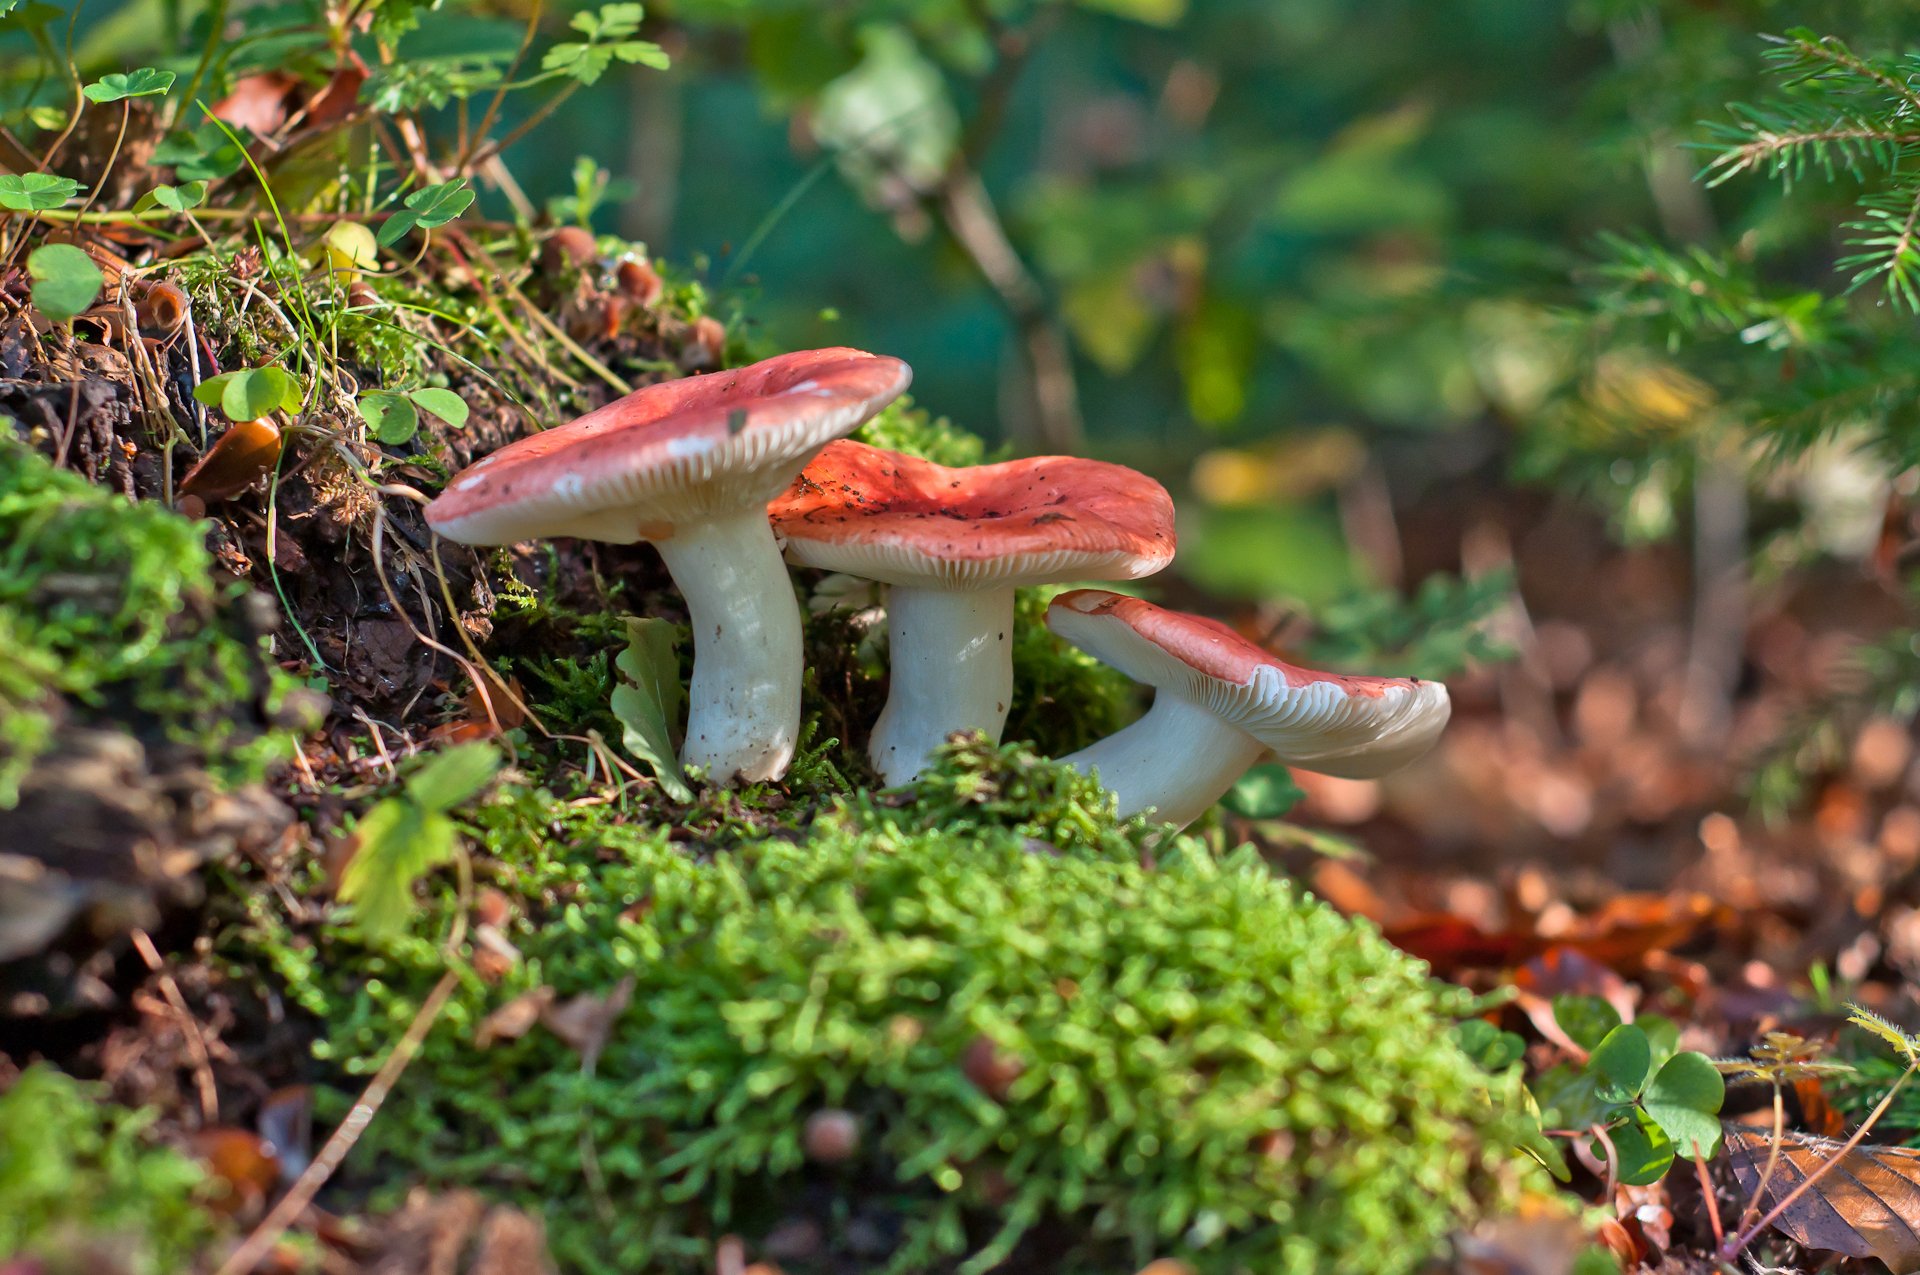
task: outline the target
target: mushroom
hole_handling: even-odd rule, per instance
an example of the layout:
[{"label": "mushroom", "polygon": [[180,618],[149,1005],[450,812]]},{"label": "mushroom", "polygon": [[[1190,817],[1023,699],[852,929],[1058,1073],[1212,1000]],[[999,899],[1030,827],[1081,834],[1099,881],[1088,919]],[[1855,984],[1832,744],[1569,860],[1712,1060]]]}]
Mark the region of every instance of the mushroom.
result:
[{"label": "mushroom", "polygon": [[957,469],[848,440],[827,446],[768,511],[791,561],[888,584],[891,691],[874,727],[868,756],[889,785],[912,781],[930,752],[955,731],[977,731],[998,741],[1012,698],[1011,642],[1016,587],[1086,579],[1129,579],[1157,572],[1172,559],[1175,542],[1172,501],[1158,482],[1121,466],[1076,458],[1046,457]]},{"label": "mushroom", "polygon": [[1446,688],[1430,680],[1335,675],[1286,664],[1217,621],[1164,609],[1139,599],[1088,588],[1054,598],[1046,616],[1048,627],[1098,659],[1157,689],[1154,704],[1142,719],[1063,760],[1115,793],[1122,817],[1152,809],[1162,821],[1185,826],[1218,800],[1247,768],[1269,752],[1289,766],[1346,778],[1374,778],[1417,758],[1432,746],[1451,713]]},{"label": "mushroom", "polygon": [[568,424],[515,441],[458,474],[426,510],[429,524],[449,540],[482,546],[563,535],[619,543],[649,540],[657,547],[689,608],[696,653],[683,758],[715,781],[776,779],[791,760],[799,725],[802,654],[800,622],[793,589],[766,517],[766,504],[823,445],[854,430],[907,388],[912,370],[902,361],[846,348],[791,353],[746,367],[647,386]]}]

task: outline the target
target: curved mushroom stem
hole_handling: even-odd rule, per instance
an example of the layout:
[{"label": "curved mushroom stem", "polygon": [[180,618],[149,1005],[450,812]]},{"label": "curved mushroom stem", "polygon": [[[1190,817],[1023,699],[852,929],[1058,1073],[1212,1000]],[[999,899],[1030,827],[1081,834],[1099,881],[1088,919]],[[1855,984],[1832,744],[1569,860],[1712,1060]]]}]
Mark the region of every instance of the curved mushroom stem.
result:
[{"label": "curved mushroom stem", "polygon": [[1151,710],[1133,724],[1061,760],[1084,773],[1095,774],[1103,786],[1115,794],[1122,818],[1152,809],[1156,819],[1183,827],[1212,806],[1250,766],[1269,750],[1256,739],[1227,724],[1197,704],[1163,689],[1157,692]]},{"label": "curved mushroom stem", "polygon": [[955,731],[980,731],[991,742],[999,741],[1013,693],[1011,646],[1015,592],[1012,588],[960,591],[893,585],[888,592],[890,695],[874,726],[868,754],[874,766],[890,786],[914,780],[932,750]]},{"label": "curved mushroom stem", "polygon": [[800,619],[791,581],[763,509],[756,508],[680,528],[676,535],[654,542],[689,608],[695,653],[682,764],[702,767],[711,782],[770,780],[784,773],[792,757],[799,728],[803,655]]}]

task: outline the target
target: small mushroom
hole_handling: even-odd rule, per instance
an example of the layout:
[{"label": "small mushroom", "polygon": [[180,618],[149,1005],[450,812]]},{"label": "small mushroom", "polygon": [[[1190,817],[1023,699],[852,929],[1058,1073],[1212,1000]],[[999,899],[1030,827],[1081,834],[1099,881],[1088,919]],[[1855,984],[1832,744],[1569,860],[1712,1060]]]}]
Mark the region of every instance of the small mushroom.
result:
[{"label": "small mushroom", "polygon": [[516,441],[459,473],[427,508],[427,520],[440,535],[461,543],[489,546],[564,535],[625,544],[647,539],[656,545],[689,607],[696,653],[683,758],[717,782],[775,779],[787,769],[799,728],[802,646],[797,603],[766,515],[766,504],[826,442],[850,433],[904,390],[912,371],[900,360],[844,348],[791,353],[743,368],[647,386],[566,425]]},{"label": "small mushroom", "polygon": [[1172,559],[1175,543],[1172,500],[1157,482],[1122,466],[1082,459],[1045,457],[966,468],[954,468],[844,440],[826,447],[768,512],[792,562],[886,583],[891,682],[888,701],[874,725],[868,756],[889,785],[912,781],[930,752],[955,731],[972,730],[998,741],[1013,697],[1011,642],[1016,587],[1075,580],[1136,578],[1158,571]]},{"label": "small mushroom", "polygon": [[1154,704],[1140,720],[1062,761],[1092,775],[1116,795],[1122,816],[1153,810],[1158,819],[1181,826],[1193,821],[1223,795],[1247,768],[1270,752],[1285,765],[1346,778],[1374,778],[1417,758],[1432,746],[1451,713],[1447,691],[1441,683],[1416,679],[1345,676],[1309,670],[1283,662],[1221,623],[1102,590],[1076,590],[1057,597],[1047,610],[1048,627],[1098,659],[1157,689]]}]

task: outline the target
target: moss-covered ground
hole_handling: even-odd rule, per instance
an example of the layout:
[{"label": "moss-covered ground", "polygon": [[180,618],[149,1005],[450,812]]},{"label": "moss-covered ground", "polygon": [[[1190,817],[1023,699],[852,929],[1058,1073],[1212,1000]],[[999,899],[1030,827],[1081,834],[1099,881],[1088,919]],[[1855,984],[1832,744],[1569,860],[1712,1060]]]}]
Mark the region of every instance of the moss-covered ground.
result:
[{"label": "moss-covered ground", "polygon": [[[878,597],[857,582],[796,572],[809,658],[802,755],[783,782],[675,799],[623,745],[610,701],[628,616],[685,619],[651,550],[570,543],[476,552],[434,542],[417,505],[472,456],[633,383],[759,352],[739,318],[714,342],[713,301],[685,283],[591,339],[536,342],[512,305],[564,314],[611,285],[599,266],[541,272],[526,236],[451,241],[432,270],[378,282],[366,307],[338,305],[347,285],[270,248],[247,268],[308,298],[296,312],[333,353],[300,369],[320,406],[289,426],[277,457],[203,500],[180,497],[180,476],[231,428],[172,393],[96,418],[67,433],[25,421],[0,455],[0,640],[8,649],[3,804],[41,765],[62,722],[192,747],[224,787],[270,775],[291,829],[210,869],[211,899],[168,923],[211,989],[243,1009],[227,1027],[228,1061],[171,1065],[211,1076],[227,1121],[250,1119],[265,1086],[310,1083],[327,1129],[410,1029],[425,1035],[321,1198],[330,1210],[379,1216],[416,1188],[471,1188],[541,1217],[563,1270],[706,1272],[725,1236],[784,1271],[1129,1272],[1162,1257],[1208,1272],[1392,1272],[1411,1269],[1514,1189],[1518,1075],[1485,1073],[1455,1042],[1469,1003],[1377,935],[1309,897],[1249,850],[1115,816],[1097,789],[1044,759],[1110,732],[1138,709],[1133,687],[1046,633],[1040,593],[1022,598],[1009,747],[959,743],[913,792],[875,791],[863,736],[886,691]],[[229,367],[285,345],[272,314],[244,304],[249,275],[192,259],[173,270]],[[463,429],[429,419],[405,440],[382,442],[330,395],[344,385],[451,385],[473,408]],[[900,406],[866,427],[867,440],[963,464],[984,454],[977,438]],[[340,889],[404,839],[397,926]],[[66,931],[14,965],[56,962],[116,936]],[[45,1052],[82,1068],[100,1065],[83,1029],[50,1033]],[[266,711],[292,687],[325,703],[317,729]],[[455,747],[485,760],[468,782],[421,777]],[[87,337],[54,331],[44,349],[83,355]],[[162,1123],[179,1138],[206,1115],[174,1108]],[[160,1253],[179,1228],[133,1217]],[[571,388],[538,375],[545,358],[570,367]],[[472,264],[484,257],[502,284],[480,288]],[[278,621],[265,640],[247,617],[263,609]],[[22,1188],[0,1171],[0,1214]]]}]

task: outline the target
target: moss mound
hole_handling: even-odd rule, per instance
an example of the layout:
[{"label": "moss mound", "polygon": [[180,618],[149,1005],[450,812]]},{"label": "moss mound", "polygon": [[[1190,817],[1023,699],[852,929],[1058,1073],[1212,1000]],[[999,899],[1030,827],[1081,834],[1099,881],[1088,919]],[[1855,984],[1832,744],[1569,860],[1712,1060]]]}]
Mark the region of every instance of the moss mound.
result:
[{"label": "moss mound", "polygon": [[0,649],[8,654],[0,663],[0,810],[12,805],[32,760],[52,746],[58,722],[107,723],[148,744],[185,744],[218,763],[233,778],[258,778],[265,757],[248,747],[276,683],[260,637],[272,619],[246,613],[243,586],[217,572],[201,526],[153,502],[131,502],[53,465],[24,446],[0,437]]},{"label": "moss mound", "polygon": [[25,1268],[50,1272],[117,1270],[145,1275],[186,1270],[214,1228],[203,1203],[211,1195],[204,1170],[175,1150],[149,1145],[142,1134],[151,1117],[99,1102],[89,1087],[44,1065],[24,1071],[0,1099],[0,1256],[29,1255],[45,1259],[45,1265],[27,1264]]},{"label": "moss mound", "polygon": [[[1070,772],[1016,750],[955,747],[910,806],[854,798],[791,837],[751,841],[699,862],[657,828],[512,785],[470,815],[481,875],[513,900],[508,934],[523,958],[496,986],[472,975],[355,1154],[365,1179],[477,1185],[544,1211],[556,1254],[570,1269],[710,1271],[714,1237],[731,1232],[790,1272],[845,1270],[1130,1272],[1153,1256],[1181,1256],[1203,1271],[1395,1273],[1418,1264],[1448,1232],[1497,1195],[1515,1085],[1480,1071],[1454,1044],[1453,1022],[1467,1004],[1372,932],[1302,895],[1249,852],[1216,861],[1197,842],[1138,821],[1116,823],[1105,797]],[[338,928],[297,936],[264,919],[250,938],[276,960],[298,1001],[325,1021],[320,1053],[355,1074],[375,1067],[444,967],[436,943],[420,937],[374,952]],[[592,1061],[514,1008],[605,995],[626,986],[632,996]],[[431,921],[445,926],[455,903],[445,884]]]}]

